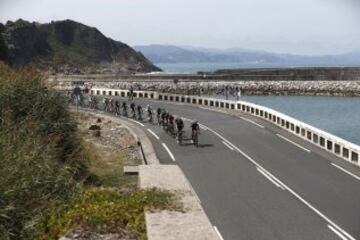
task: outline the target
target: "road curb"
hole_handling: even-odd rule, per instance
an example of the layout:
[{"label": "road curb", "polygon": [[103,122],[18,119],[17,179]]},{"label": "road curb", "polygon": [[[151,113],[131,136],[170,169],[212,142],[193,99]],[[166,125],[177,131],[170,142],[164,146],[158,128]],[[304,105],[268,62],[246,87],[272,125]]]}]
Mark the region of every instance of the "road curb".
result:
[{"label": "road curb", "polygon": [[146,211],[145,214],[148,240],[187,240],[191,239],[204,240],[218,240],[219,238],[206,214],[203,209],[200,202],[188,181],[180,168],[176,165],[143,165],[139,167],[139,186],[143,189],[155,187],[162,190],[167,190],[175,193],[178,199],[184,206],[184,212],[172,211],[164,210],[166,211],[154,212]]},{"label": "road curb", "polygon": [[147,165],[142,165],[138,166],[139,183],[139,187],[143,189],[150,188],[155,188],[170,191],[176,195],[179,200],[184,206],[184,212],[170,211],[166,210],[157,212],[145,211],[145,215],[147,234],[148,240],[187,240],[191,239],[204,240],[220,240],[203,208],[202,207],[198,197],[182,171],[177,165],[161,165],[151,142],[144,130],[127,120],[119,117],[110,116],[103,112],[80,108],[79,111],[92,114],[97,117],[119,123],[126,127],[138,142],[141,142],[141,144]]},{"label": "road curb", "polygon": [[160,163],[156,155],[156,153],[152,144],[150,140],[144,131],[133,123],[121,117],[116,117],[107,115],[107,114],[97,110],[96,111],[92,110],[84,109],[81,108],[77,110],[87,113],[90,113],[100,118],[103,118],[111,121],[120,123],[121,124],[126,127],[136,140],[137,142],[141,144],[141,146],[145,159],[143,159],[144,164],[155,165],[159,165]]}]

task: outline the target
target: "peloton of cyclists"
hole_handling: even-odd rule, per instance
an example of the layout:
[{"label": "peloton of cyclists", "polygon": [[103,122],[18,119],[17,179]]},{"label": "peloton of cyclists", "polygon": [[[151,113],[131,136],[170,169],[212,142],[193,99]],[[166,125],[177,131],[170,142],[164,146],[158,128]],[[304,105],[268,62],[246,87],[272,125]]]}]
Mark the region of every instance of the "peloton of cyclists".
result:
[{"label": "peloton of cyclists", "polygon": [[[179,116],[175,116],[168,111],[164,109],[159,107],[153,110],[149,103],[143,110],[146,111],[149,123],[154,123],[154,117],[153,115],[156,111],[157,122],[159,126],[163,126],[164,130],[170,134],[177,139],[177,142],[181,145],[184,139],[183,137],[185,132],[184,129],[185,125],[183,119]],[[131,117],[135,119],[142,120],[143,109],[141,105],[134,102],[129,103],[125,100],[120,103],[119,99],[114,99],[110,97],[106,97],[102,99],[104,106],[104,110],[112,113],[118,116],[122,115],[128,117],[128,106],[130,107],[131,113]],[[200,134],[200,124],[196,120],[190,124],[191,133],[191,137],[192,143],[196,146],[198,146],[198,138]],[[89,96],[89,108],[96,108],[97,100],[95,96]]]}]

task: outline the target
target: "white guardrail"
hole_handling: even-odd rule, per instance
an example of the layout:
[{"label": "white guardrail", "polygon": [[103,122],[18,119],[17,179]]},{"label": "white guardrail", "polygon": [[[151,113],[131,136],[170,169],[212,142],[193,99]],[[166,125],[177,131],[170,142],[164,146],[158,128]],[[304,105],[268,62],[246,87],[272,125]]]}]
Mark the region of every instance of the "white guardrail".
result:
[{"label": "white guardrail", "polygon": [[[199,105],[244,112],[256,116],[273,123],[277,126],[282,128],[311,143],[355,165],[360,166],[360,162],[359,158],[360,152],[360,146],[352,143],[341,138],[309,125],[305,123],[269,108],[243,101],[239,101],[225,100],[212,98],[164,93],[160,93],[152,91],[134,91],[134,98],[146,98],[164,101],[177,102]],[[119,89],[99,88],[94,87],[90,90],[93,95],[119,96],[124,97],[129,96],[129,91]]]}]

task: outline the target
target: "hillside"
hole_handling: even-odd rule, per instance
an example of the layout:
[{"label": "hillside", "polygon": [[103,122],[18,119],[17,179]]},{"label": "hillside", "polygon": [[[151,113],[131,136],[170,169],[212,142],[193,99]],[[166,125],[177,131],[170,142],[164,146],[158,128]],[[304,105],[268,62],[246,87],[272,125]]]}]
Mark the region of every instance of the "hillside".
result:
[{"label": "hillside", "polygon": [[360,66],[360,53],[352,53],[337,55],[311,56],[288,54],[278,54],[264,51],[260,51],[237,48],[223,49],[213,49],[190,47],[183,47],[168,45],[153,44],[149,45],[134,46],[135,49],[142,52],[145,56],[155,63],[238,63],[247,67],[251,66],[258,67],[291,67],[296,66],[300,67],[329,66]]},{"label": "hillside", "polygon": [[142,72],[161,71],[141,54],[122,42],[116,41],[106,37],[100,31],[96,29],[71,20],[59,21],[44,24],[32,23],[20,19],[15,22],[8,21],[5,25],[0,24],[0,58],[6,61],[12,66],[19,67],[30,64],[35,66],[41,70],[53,72],[70,73],[105,73]]}]

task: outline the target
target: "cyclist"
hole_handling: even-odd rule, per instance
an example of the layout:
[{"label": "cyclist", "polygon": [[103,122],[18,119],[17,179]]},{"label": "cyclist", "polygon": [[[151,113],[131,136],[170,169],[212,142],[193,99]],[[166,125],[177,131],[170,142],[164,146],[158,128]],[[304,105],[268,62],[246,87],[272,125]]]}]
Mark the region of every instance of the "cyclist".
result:
[{"label": "cyclist", "polygon": [[153,123],[153,114],[152,109],[150,105],[147,105],[146,109],[147,111],[149,120],[147,120],[151,123]]},{"label": "cyclist", "polygon": [[157,109],[157,115],[158,125],[161,125],[161,118],[162,110],[159,106]]},{"label": "cyclist", "polygon": [[178,143],[181,144],[182,144],[182,140],[183,134],[184,123],[182,119],[179,117],[178,116],[175,120],[175,121],[177,128],[177,135]]},{"label": "cyclist", "polygon": [[198,136],[200,133],[200,127],[197,121],[196,120],[191,124],[192,136],[191,134],[193,143],[195,146],[198,146]]},{"label": "cyclist", "polygon": [[164,109],[161,114],[161,123],[165,128],[166,122],[167,113]]},{"label": "cyclist", "polygon": [[168,133],[169,131],[171,135],[175,136],[175,128],[174,117],[173,115],[169,113],[168,118]]},{"label": "cyclist", "polygon": [[165,119],[167,126],[169,124],[170,112],[168,111],[166,111],[166,115]]},{"label": "cyclist", "polygon": [[128,116],[127,111],[127,104],[125,101],[122,103],[123,115],[127,117]]},{"label": "cyclist", "polygon": [[98,108],[97,107],[97,100],[95,96],[91,96],[90,103],[90,107],[94,109]]},{"label": "cyclist", "polygon": [[120,103],[117,99],[115,102],[115,113],[116,115],[120,115]]},{"label": "cyclist", "polygon": [[142,109],[141,105],[137,105],[138,119],[138,120],[142,120]]},{"label": "cyclist", "polygon": [[104,106],[104,110],[106,113],[109,109],[109,99],[105,97],[103,100]]},{"label": "cyclist", "polygon": [[114,102],[113,98],[110,98],[109,101],[109,112],[113,113],[114,111],[115,106],[114,108]]},{"label": "cyclist", "polygon": [[131,110],[132,114],[132,118],[136,118],[136,116],[135,107],[136,107],[134,102],[133,101],[130,105]]}]

